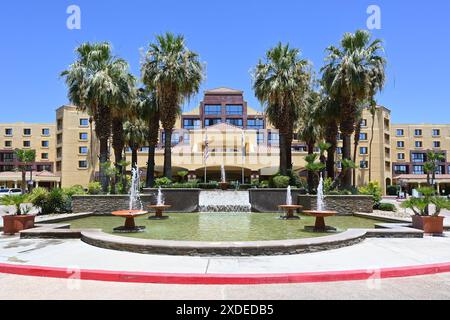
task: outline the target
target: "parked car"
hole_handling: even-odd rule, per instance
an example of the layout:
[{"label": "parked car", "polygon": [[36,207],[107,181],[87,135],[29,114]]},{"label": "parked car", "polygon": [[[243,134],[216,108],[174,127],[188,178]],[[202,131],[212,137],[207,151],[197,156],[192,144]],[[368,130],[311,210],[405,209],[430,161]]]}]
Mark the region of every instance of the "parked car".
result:
[{"label": "parked car", "polygon": [[0,197],[2,197],[6,195],[9,195],[10,193],[10,189],[0,189]]},{"label": "parked car", "polygon": [[23,190],[15,188],[11,189],[5,188],[4,189],[0,189],[0,197],[2,197],[6,195],[21,195]]}]

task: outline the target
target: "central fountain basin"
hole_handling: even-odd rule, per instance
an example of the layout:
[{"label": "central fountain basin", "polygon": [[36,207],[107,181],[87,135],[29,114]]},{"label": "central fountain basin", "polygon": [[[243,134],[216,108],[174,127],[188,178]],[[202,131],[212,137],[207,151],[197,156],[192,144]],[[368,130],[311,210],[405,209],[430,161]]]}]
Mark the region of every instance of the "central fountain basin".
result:
[{"label": "central fountain basin", "polygon": [[140,210],[122,210],[120,211],[116,211],[112,212],[112,215],[118,217],[125,218],[125,222],[124,226],[114,228],[112,232],[119,233],[130,233],[143,232],[145,228],[145,226],[136,226],[135,222],[135,218],[138,217],[142,216],[147,214],[148,212]]}]

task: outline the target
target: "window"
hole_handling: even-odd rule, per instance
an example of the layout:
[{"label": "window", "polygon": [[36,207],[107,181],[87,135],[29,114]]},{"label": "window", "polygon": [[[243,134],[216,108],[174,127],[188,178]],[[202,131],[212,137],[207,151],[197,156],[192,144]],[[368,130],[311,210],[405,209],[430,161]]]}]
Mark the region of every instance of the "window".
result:
[{"label": "window", "polygon": [[63,162],[60,161],[56,162],[56,171],[59,172],[60,172],[62,167],[62,163]]},{"label": "window", "polygon": [[184,119],[183,122],[183,128],[188,129],[199,129],[201,126],[201,121],[198,119]]},{"label": "window", "polygon": [[338,133],[337,139],[338,141],[342,141],[343,140],[342,135],[341,133]]},{"label": "window", "polygon": [[339,155],[341,155],[343,151],[342,147],[337,147],[336,149],[336,153]]},{"label": "window", "polygon": [[89,126],[89,119],[83,118],[81,119],[80,120],[80,126],[85,127]]},{"label": "window", "polygon": [[79,165],[78,165],[80,169],[84,169],[88,168],[88,162],[85,160],[81,160],[83,161],[79,161]]},{"label": "window", "polygon": [[397,158],[399,160],[405,160],[405,153],[398,153]]},{"label": "window", "polygon": [[190,144],[190,134],[188,133],[184,133],[183,138],[183,143],[186,144]]},{"label": "window", "polygon": [[271,132],[269,132],[268,135],[268,140],[269,144],[278,144],[279,142],[279,133]]},{"label": "window", "polygon": [[227,123],[235,126],[240,127],[242,128],[243,126],[243,119],[227,119],[226,121]]},{"label": "window", "polygon": [[83,154],[84,155],[88,154],[88,147],[82,146],[83,147],[79,147],[79,154]]},{"label": "window", "polygon": [[368,161],[360,161],[360,168],[362,169],[366,169],[370,166],[368,166]]},{"label": "window", "polygon": [[57,154],[57,158],[61,158],[62,156],[62,148],[57,148],[56,152]]},{"label": "window", "polygon": [[413,174],[422,174],[426,173],[424,171],[424,166],[420,165],[414,165],[413,168]]},{"label": "window", "polygon": [[440,148],[441,146],[441,142],[439,141],[434,141],[433,144],[433,148]]},{"label": "window", "polygon": [[46,171],[48,172],[52,172],[52,166],[50,165],[38,165],[37,167],[37,171],[40,172]]},{"label": "window", "polygon": [[264,120],[260,119],[248,119],[247,122],[247,127],[250,129],[264,129]]},{"label": "window", "polygon": [[50,129],[46,128],[43,128],[42,131],[42,136],[50,136]]},{"label": "window", "polygon": [[227,105],[226,108],[226,114],[229,115],[243,115],[243,106],[241,105]]},{"label": "window", "polygon": [[8,136],[12,136],[13,134],[13,129],[9,128],[6,128],[5,131],[5,135]]},{"label": "window", "polygon": [[49,146],[49,141],[41,141],[41,146],[44,148],[48,148]]},{"label": "window", "polygon": [[12,146],[12,141],[5,141],[5,147],[7,148],[11,148]]},{"label": "window", "polygon": [[31,129],[25,129],[24,128],[23,133],[25,136],[30,136],[31,134]]},{"label": "window", "polygon": [[148,153],[150,148],[148,147],[142,147],[141,149],[140,147],[140,152],[147,153]]},{"label": "window", "polygon": [[395,165],[394,168],[394,173],[397,174],[407,174],[408,172],[408,167],[405,165]]},{"label": "window", "polygon": [[88,139],[88,133],[80,133],[79,135],[79,139],[83,141],[89,140]]},{"label": "window", "polygon": [[368,137],[367,133],[360,133],[360,137],[359,135],[360,140],[364,141],[368,139]]},{"label": "window", "polygon": [[63,120],[61,119],[57,119],[57,130],[62,130],[63,126]]},{"label": "window", "polygon": [[396,131],[396,135],[400,137],[404,136],[404,129],[397,129]]},{"label": "window", "polygon": [[368,153],[368,148],[366,147],[360,147],[360,155],[367,155]]},{"label": "window", "polygon": [[216,118],[218,119],[205,119],[205,127],[213,126],[214,125],[218,124],[222,122],[220,118]]},{"label": "window", "polygon": [[437,137],[440,136],[440,130],[438,129],[433,129],[432,132],[433,137]]},{"label": "window", "polygon": [[221,105],[205,105],[204,110],[205,115],[220,115],[222,113],[221,109]]},{"label": "window", "polygon": [[416,136],[422,136],[422,130],[420,129],[415,129],[414,134]]},{"label": "window", "polygon": [[257,143],[259,144],[263,144],[265,141],[265,137],[264,132],[258,132],[257,135]]},{"label": "window", "polygon": [[421,141],[415,141],[415,147],[418,148],[422,148],[423,146],[423,142]]},{"label": "window", "polygon": [[29,141],[23,141],[23,147],[27,148],[31,147],[31,142]]},{"label": "window", "polygon": [[423,153],[412,153],[412,162],[419,163],[424,162],[426,161],[425,156],[425,154]]},{"label": "window", "polygon": [[361,127],[367,127],[367,119],[363,119],[361,122]]},{"label": "window", "polygon": [[397,148],[404,148],[405,146],[405,145],[404,141],[397,141]]},{"label": "window", "polygon": [[[171,144],[174,145],[179,144],[180,140],[180,134],[177,132],[173,132],[171,138]],[[166,139],[165,138],[165,132],[162,132],[162,144],[165,144]]]},{"label": "window", "polygon": [[339,169],[342,169],[342,162],[341,161],[337,161],[336,163],[336,167]]},{"label": "window", "polygon": [[47,153],[42,153],[41,155],[41,159],[44,160],[48,160],[49,158],[49,154]]}]

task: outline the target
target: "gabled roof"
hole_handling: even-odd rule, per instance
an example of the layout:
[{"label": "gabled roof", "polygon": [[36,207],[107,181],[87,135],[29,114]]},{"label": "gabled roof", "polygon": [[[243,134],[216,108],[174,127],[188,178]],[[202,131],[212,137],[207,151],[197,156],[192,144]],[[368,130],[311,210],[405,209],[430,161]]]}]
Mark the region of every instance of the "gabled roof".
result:
[{"label": "gabled roof", "polygon": [[224,132],[224,131],[228,132],[232,131],[239,132],[241,132],[245,130],[241,128],[228,123],[220,123],[213,125],[206,128],[192,130],[195,131],[219,131]]},{"label": "gabled roof", "polygon": [[206,89],[205,94],[243,94],[243,91],[238,90],[226,87],[225,87],[214,88],[216,89],[207,90]]}]

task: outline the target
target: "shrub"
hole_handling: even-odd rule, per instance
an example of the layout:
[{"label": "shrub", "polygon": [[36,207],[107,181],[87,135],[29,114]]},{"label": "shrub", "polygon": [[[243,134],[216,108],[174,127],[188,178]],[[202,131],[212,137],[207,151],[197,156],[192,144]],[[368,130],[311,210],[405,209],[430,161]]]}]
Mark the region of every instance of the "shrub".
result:
[{"label": "shrub", "polygon": [[25,194],[23,195],[6,195],[1,198],[0,199],[0,205],[9,206],[15,206],[16,210],[16,215],[27,214],[27,212],[24,212],[23,208],[21,206],[29,201],[29,196]]},{"label": "shrub", "polygon": [[44,212],[47,208],[49,193],[47,189],[38,187],[38,188],[33,189],[32,193],[30,195],[29,199],[32,204],[36,207],[39,208],[41,213],[45,213]]},{"label": "shrub", "polygon": [[396,212],[397,210],[395,205],[394,204],[386,203],[380,203],[379,205],[374,208],[383,211]]},{"label": "shrub", "polygon": [[172,182],[169,178],[165,177],[160,177],[162,178],[157,178],[155,181],[155,187],[159,188],[160,187],[168,186],[172,184]]},{"label": "shrub", "polygon": [[386,191],[387,195],[392,196],[397,196],[399,191],[399,187],[394,185],[391,185],[387,187]]},{"label": "shrub", "polygon": [[85,195],[86,193],[84,189],[81,185],[76,185],[69,188],[66,188],[64,189],[64,193],[70,197],[74,196],[75,195]]},{"label": "shrub", "polygon": [[72,206],[72,200],[71,195],[64,193],[66,192],[62,189],[53,188],[50,192],[45,189],[41,188],[36,188],[30,195],[29,199],[34,206],[40,208],[40,213],[42,214],[63,213],[67,213],[71,212]]},{"label": "shrub", "polygon": [[278,188],[287,188],[290,184],[290,179],[292,179],[288,176],[277,176],[273,178],[273,182],[275,187]]},{"label": "shrub", "polygon": [[263,180],[265,181],[261,181],[259,184],[259,188],[269,188],[270,184],[271,183],[267,180]]},{"label": "shrub", "polygon": [[194,181],[195,182],[179,183],[175,183],[171,185],[165,186],[168,188],[183,189],[187,189],[198,188],[198,183]]},{"label": "shrub", "polygon": [[379,182],[369,182],[367,185],[359,188],[359,194],[364,195],[372,195],[374,199],[375,205],[376,206],[381,202],[382,196],[382,191],[378,183]]},{"label": "shrub", "polygon": [[208,183],[199,183],[198,186],[200,189],[210,190],[213,190],[218,188],[218,183],[216,182],[210,182]]},{"label": "shrub", "polygon": [[252,188],[254,186],[251,184],[240,184],[238,188],[240,190],[248,190]]},{"label": "shrub", "polygon": [[92,182],[88,184],[88,193],[91,195],[96,195],[101,194],[102,190],[102,186],[101,186],[100,182]]}]

